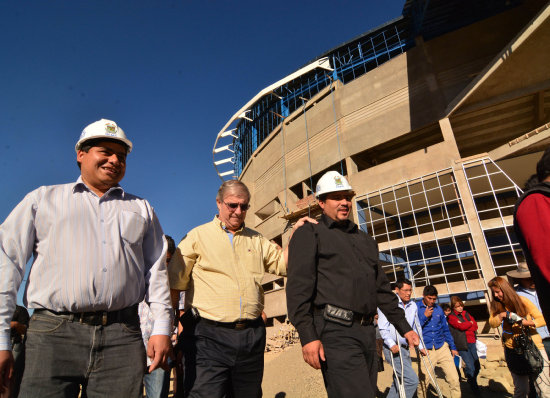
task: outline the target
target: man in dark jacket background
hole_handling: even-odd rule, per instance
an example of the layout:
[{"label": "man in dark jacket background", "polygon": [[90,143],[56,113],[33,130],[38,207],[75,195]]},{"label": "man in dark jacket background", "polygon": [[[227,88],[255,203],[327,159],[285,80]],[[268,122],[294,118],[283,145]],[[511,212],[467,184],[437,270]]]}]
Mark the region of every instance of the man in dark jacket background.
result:
[{"label": "man in dark jacket background", "polygon": [[411,329],[383,271],[380,266],[378,248],[374,239],[359,229],[356,224],[349,220],[353,190],[345,178],[337,172],[331,171],[323,175],[317,184],[316,195],[323,212],[319,224],[306,224],[295,232],[289,246],[288,279],[286,290],[289,317],[300,335],[304,360],[313,368],[322,370],[328,397],[376,396],[377,367],[375,327],[373,321],[378,307],[412,347],[419,344],[418,335]]},{"label": "man in dark jacket background", "polygon": [[537,164],[537,175],[540,182],[524,193],[517,201],[514,213],[514,226],[517,237],[523,250],[528,267],[536,287],[542,312],[547,324],[550,324],[550,296],[548,292],[550,288],[550,248],[548,241],[550,234],[550,148],[547,148]]}]

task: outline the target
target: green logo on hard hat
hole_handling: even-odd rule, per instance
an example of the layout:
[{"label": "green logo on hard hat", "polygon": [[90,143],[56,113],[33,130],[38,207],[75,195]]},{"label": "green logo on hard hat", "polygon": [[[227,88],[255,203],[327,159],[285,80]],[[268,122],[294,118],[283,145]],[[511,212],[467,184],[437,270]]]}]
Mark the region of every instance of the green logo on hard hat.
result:
[{"label": "green logo on hard hat", "polygon": [[336,186],[336,187],[340,188],[343,187],[343,183],[341,177],[339,176],[335,176],[334,179]]},{"label": "green logo on hard hat", "polygon": [[115,124],[111,123],[107,123],[105,126],[106,134],[109,135],[116,136],[117,127]]}]

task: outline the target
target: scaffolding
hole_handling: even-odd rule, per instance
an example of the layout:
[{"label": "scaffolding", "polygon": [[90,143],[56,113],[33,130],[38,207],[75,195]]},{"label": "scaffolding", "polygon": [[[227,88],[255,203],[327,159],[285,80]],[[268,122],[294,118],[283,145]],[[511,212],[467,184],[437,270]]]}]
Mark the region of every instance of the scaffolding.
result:
[{"label": "scaffolding", "polygon": [[[456,171],[450,167],[373,191],[356,198],[357,221],[360,228],[375,238],[379,245],[382,267],[391,282],[403,277],[412,280],[414,287],[429,285],[444,286],[447,294],[479,291],[484,284],[479,283],[483,276],[477,252],[468,222],[464,209],[463,199],[457,185]],[[489,158],[484,158],[463,162],[461,166],[469,191],[461,193],[472,197],[477,218],[484,235],[484,241],[490,254],[493,269],[496,275],[503,275],[524,259],[513,231],[513,207],[522,190]]]}]

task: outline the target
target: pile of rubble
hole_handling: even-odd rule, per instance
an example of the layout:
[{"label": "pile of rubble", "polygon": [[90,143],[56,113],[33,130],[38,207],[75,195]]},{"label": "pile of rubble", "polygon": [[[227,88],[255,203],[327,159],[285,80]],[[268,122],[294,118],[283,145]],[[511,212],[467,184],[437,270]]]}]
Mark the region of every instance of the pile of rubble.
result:
[{"label": "pile of rubble", "polygon": [[488,352],[486,359],[480,359],[481,369],[478,380],[480,385],[486,385],[489,390],[497,392],[513,392],[513,383],[510,372],[507,367],[504,356],[504,351],[502,347],[495,347],[495,349]]},{"label": "pile of rubble", "polygon": [[287,347],[296,343],[299,342],[299,337],[297,332],[293,325],[287,320],[279,326],[275,333],[271,333],[270,337],[267,338],[265,352],[279,352],[283,350]]}]

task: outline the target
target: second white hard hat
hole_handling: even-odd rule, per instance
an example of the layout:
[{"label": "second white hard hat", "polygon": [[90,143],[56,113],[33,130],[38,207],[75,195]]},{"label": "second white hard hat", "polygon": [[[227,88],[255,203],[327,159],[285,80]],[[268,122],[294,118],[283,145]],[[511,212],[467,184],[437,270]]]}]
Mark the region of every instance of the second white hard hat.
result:
[{"label": "second white hard hat", "polygon": [[335,171],[329,171],[322,176],[319,180],[316,187],[316,197],[318,198],[322,195],[332,192],[345,191],[353,191],[353,189],[348,182],[346,178],[339,173]]},{"label": "second white hard hat", "polygon": [[130,153],[132,149],[132,143],[126,136],[123,130],[113,121],[105,119],[100,120],[90,124],[84,128],[78,141],[75,146],[76,151],[80,150],[85,142],[94,139],[104,138],[105,139],[119,141],[128,147],[128,153]]}]

